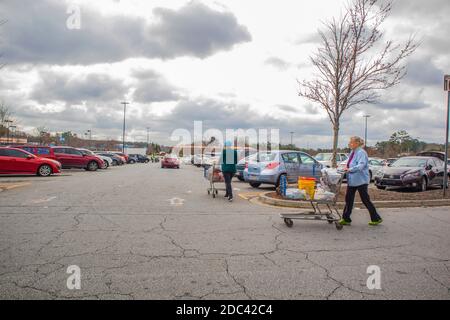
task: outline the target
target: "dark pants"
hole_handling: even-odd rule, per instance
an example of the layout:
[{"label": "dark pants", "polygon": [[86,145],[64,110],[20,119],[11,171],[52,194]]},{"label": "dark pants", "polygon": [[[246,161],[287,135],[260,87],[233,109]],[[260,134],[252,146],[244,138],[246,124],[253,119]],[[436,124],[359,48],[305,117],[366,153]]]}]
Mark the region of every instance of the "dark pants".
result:
[{"label": "dark pants", "polygon": [[377,221],[381,219],[376,210],[376,209],[370,199],[368,192],[368,185],[367,184],[355,187],[349,186],[348,185],[346,193],[345,202],[346,202],[343,214],[343,219],[347,221],[347,222],[351,222],[351,218],[350,218],[354,204],[354,202],[356,191],[358,191],[362,201],[368,210],[372,221]]},{"label": "dark pants", "polygon": [[231,197],[233,197],[233,195],[231,181],[235,174],[236,173],[230,172],[223,172],[223,174],[226,186],[226,196]]}]

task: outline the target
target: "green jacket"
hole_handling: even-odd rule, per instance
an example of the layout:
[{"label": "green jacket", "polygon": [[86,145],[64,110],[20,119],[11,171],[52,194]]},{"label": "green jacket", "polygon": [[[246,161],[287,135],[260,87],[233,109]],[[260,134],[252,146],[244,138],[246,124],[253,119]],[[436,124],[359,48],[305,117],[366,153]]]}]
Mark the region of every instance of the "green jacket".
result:
[{"label": "green jacket", "polygon": [[227,172],[236,173],[236,165],[238,161],[238,158],[237,151],[233,149],[229,149],[225,148],[222,153],[222,155],[220,160],[222,171],[223,172]]}]

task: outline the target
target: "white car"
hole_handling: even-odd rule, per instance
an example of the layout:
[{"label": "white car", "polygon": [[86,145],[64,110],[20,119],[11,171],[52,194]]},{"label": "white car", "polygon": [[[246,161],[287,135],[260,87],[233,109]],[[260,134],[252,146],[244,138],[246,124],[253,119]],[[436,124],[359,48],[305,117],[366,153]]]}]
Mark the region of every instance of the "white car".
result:
[{"label": "white car", "polygon": [[[332,166],[332,153],[319,153],[313,158],[316,160],[320,163],[325,167],[331,168]],[[337,153],[337,157],[336,162],[338,164],[348,159],[348,157],[346,154],[342,153]]]},{"label": "white car", "polygon": [[109,157],[103,156],[100,155],[95,153],[90,150],[82,148],[81,148],[76,149],[80,151],[84,154],[95,156],[101,159],[102,159],[105,164],[103,168],[100,169],[106,169],[113,165],[113,159]]},{"label": "white car", "polygon": [[[370,180],[371,182],[376,175],[377,175],[378,171],[382,170],[383,168],[383,159],[377,158],[369,158],[371,157],[368,158],[369,162],[369,168]],[[338,170],[342,170],[344,169],[346,165],[348,160],[345,160],[338,164]],[[344,176],[344,179],[346,179],[346,176]]]}]

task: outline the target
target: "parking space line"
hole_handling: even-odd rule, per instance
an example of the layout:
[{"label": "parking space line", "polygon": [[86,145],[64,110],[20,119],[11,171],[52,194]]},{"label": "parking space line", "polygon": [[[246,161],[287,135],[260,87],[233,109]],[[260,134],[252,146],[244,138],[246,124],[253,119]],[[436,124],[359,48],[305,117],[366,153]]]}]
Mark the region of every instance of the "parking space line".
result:
[{"label": "parking space line", "polygon": [[27,182],[23,183],[6,183],[0,184],[0,190],[10,190],[31,185],[31,183],[30,182]]}]

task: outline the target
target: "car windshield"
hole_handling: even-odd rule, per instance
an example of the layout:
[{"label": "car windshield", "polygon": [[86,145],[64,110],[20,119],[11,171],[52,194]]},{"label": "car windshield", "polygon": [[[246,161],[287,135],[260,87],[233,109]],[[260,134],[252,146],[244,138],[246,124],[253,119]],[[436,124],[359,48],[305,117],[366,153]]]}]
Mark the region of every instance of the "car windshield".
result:
[{"label": "car windshield", "polygon": [[316,160],[321,161],[330,161],[332,158],[332,154],[324,153],[319,153],[315,158]]},{"label": "car windshield", "polygon": [[427,162],[427,159],[413,158],[401,158],[391,164],[391,167],[425,167]]}]

